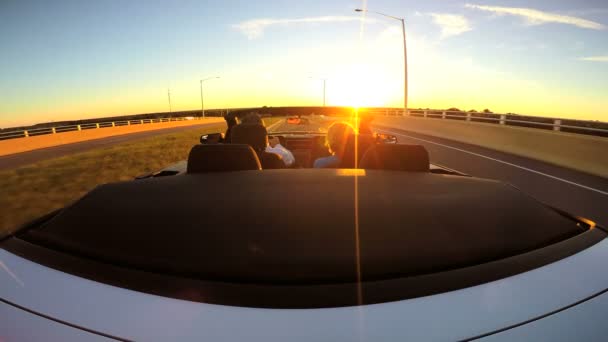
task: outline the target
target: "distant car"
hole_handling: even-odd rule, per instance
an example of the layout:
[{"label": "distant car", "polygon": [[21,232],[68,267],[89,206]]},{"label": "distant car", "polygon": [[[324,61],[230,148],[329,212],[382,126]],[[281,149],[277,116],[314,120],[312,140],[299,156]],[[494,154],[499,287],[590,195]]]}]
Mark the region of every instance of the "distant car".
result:
[{"label": "distant car", "polygon": [[288,124],[300,124],[301,122],[301,118],[299,117],[288,117],[286,120]]},{"label": "distant car", "polygon": [[585,219],[548,207],[508,184],[468,176],[431,163],[423,146],[397,144],[385,135],[381,141],[359,136],[352,139],[364,150],[361,158],[341,169],[310,169],[311,161],[320,154],[324,136],[317,132],[275,133],[305,167],[282,170],[262,170],[255,152],[247,145],[205,143],[193,147],[189,159],[138,180],[100,185],[75,203],[25,225],[13,235],[0,237],[0,336],[9,340],[49,340],[76,341],[109,338],[125,340],[288,341],[405,341],[482,339],[496,341],[604,340],[608,333],[603,317],[608,316],[608,243],[606,230]]},{"label": "distant car", "polygon": [[299,125],[306,125],[310,124],[310,121],[308,117],[297,116],[287,117],[286,121],[288,124]]}]

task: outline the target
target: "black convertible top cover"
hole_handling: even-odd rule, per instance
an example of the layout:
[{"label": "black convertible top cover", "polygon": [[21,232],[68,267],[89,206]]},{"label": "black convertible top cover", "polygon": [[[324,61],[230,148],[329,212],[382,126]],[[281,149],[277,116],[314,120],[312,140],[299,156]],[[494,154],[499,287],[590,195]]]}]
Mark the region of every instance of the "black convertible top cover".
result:
[{"label": "black convertible top cover", "polygon": [[514,188],[499,182],[468,177],[392,171],[303,169],[299,170],[272,170],[183,175],[111,184],[100,186],[39,227],[22,232],[20,238],[62,252],[127,268],[212,281],[266,284],[316,284],[354,282],[357,278],[357,254],[360,254],[361,280],[379,280],[426,274],[476,265],[524,253],[566,239],[583,232],[583,228]]}]

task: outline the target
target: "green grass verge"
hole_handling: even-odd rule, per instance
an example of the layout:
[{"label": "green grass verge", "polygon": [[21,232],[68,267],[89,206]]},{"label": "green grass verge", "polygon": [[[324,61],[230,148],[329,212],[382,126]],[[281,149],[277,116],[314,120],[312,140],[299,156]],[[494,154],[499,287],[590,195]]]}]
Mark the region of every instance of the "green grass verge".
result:
[{"label": "green grass verge", "polygon": [[181,160],[185,160],[191,147],[197,143],[201,134],[219,131],[218,127],[212,128],[200,128],[135,140],[121,144],[48,160],[10,170],[0,171],[0,236],[22,224],[68,204],[78,199],[98,185],[111,182],[131,180],[136,176],[161,169]]}]

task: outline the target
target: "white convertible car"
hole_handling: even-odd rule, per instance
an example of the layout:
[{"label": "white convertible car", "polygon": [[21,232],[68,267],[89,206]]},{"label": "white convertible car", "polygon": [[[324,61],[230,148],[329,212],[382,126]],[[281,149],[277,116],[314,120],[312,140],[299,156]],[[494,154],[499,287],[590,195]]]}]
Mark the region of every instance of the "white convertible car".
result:
[{"label": "white convertible car", "polygon": [[[325,169],[296,168],[279,170],[262,169],[257,153],[247,145],[227,144],[195,145],[187,162],[141,180],[101,185],[71,205],[36,220],[0,240],[0,341],[44,341],[119,340],[161,341],[174,340],[217,341],[443,341],[479,339],[491,341],[604,341],[608,339],[608,270],[608,243],[606,230],[585,219],[547,207],[513,187],[500,182],[464,176],[430,164],[426,151],[420,146],[393,144],[371,144],[355,168]],[[300,159],[318,136],[299,133],[280,136],[283,142]]]}]

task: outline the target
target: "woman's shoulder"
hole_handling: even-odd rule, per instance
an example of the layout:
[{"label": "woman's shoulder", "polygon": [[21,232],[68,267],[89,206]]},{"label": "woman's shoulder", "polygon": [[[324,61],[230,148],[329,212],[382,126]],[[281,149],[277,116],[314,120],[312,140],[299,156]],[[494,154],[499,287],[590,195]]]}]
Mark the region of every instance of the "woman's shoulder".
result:
[{"label": "woman's shoulder", "polygon": [[337,156],[333,155],[316,159],[313,165],[314,168],[327,168],[336,167],[340,164],[340,160]]}]

